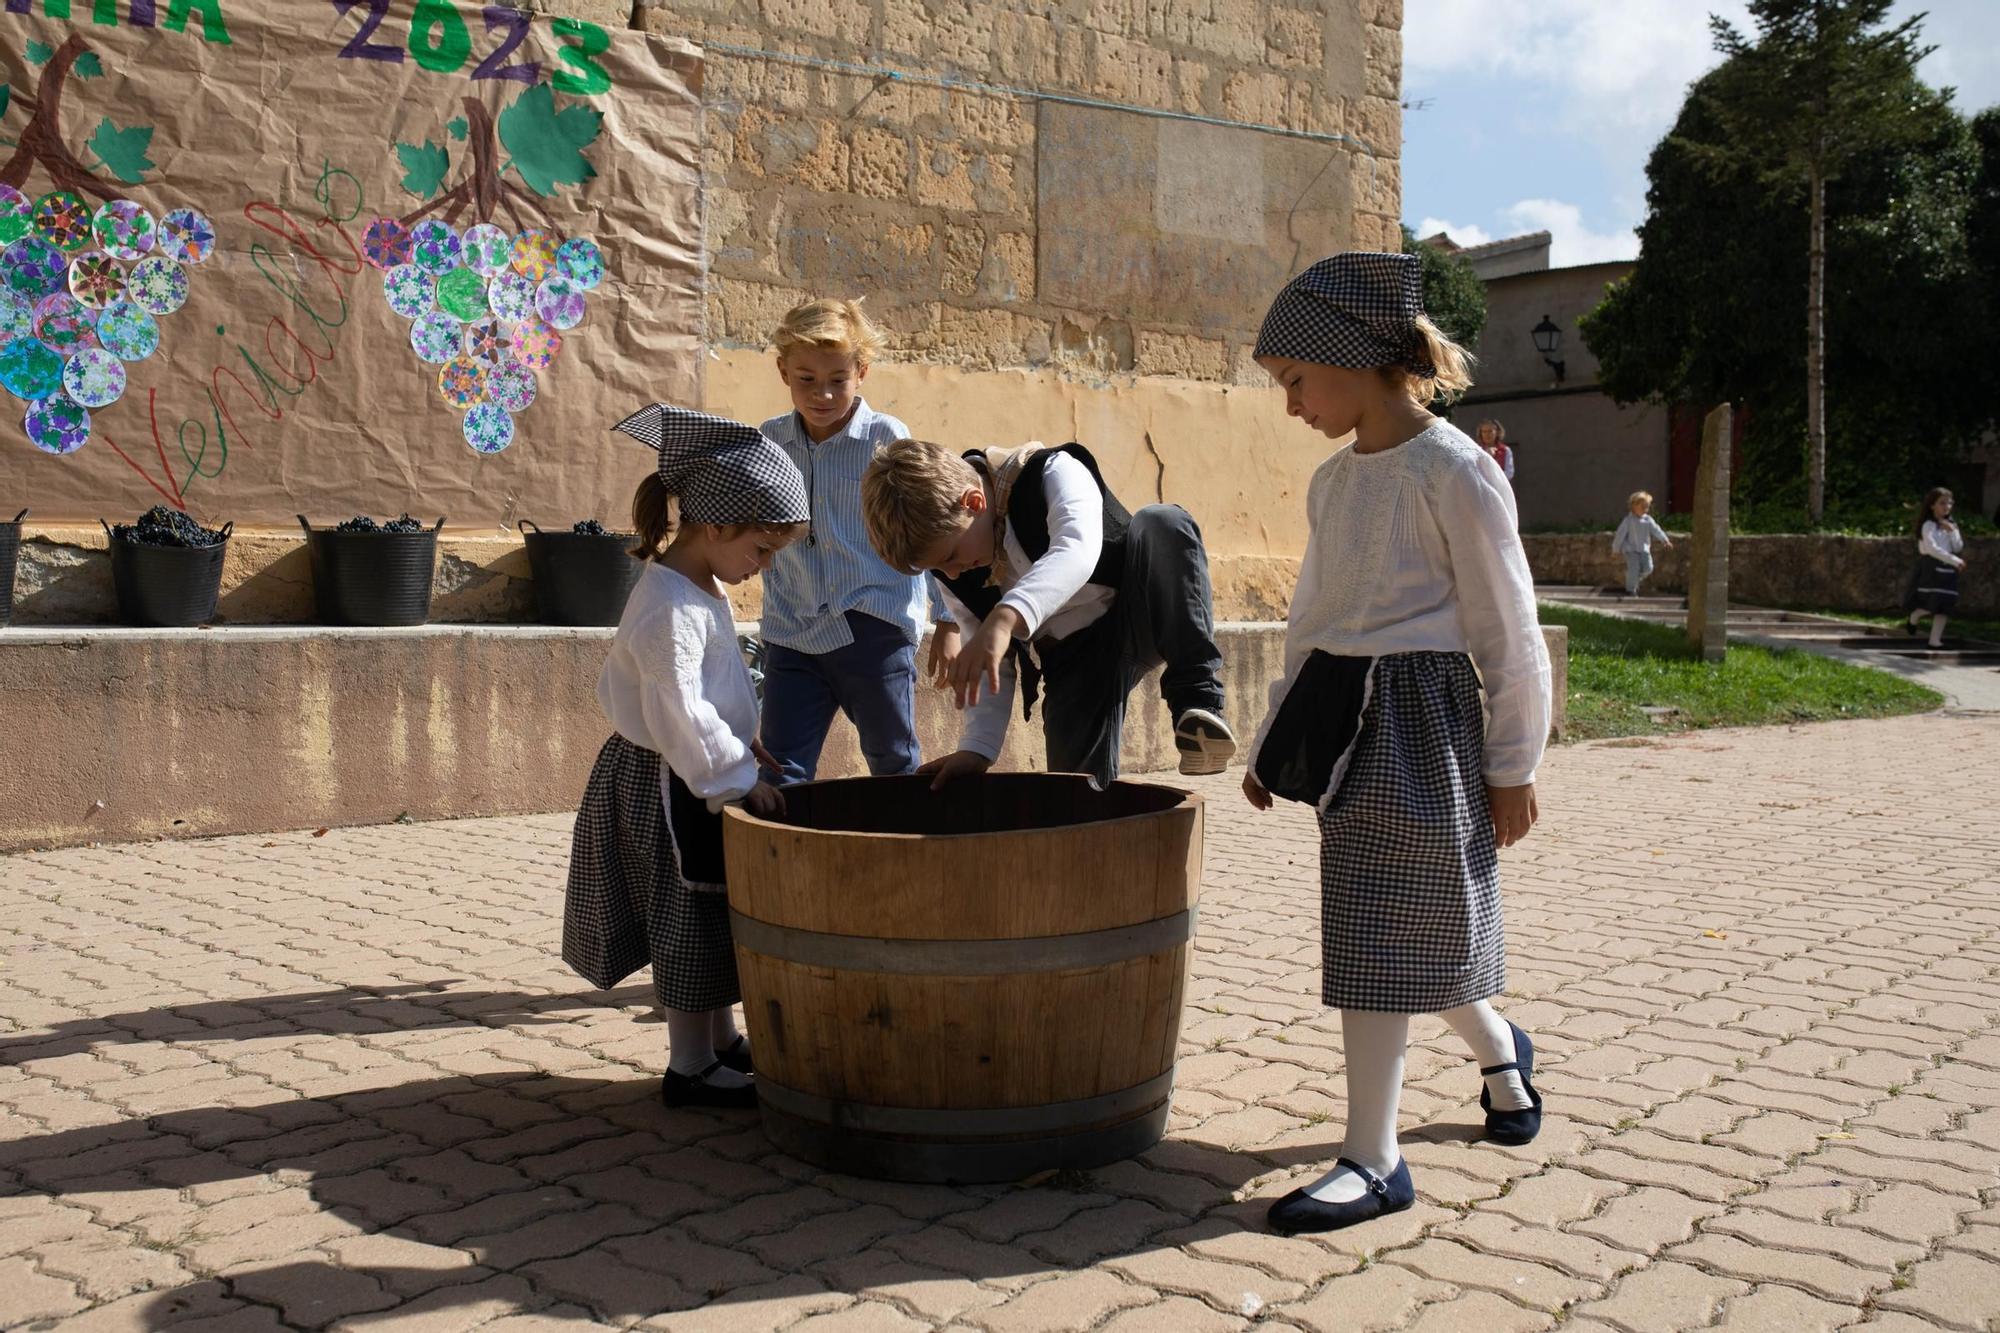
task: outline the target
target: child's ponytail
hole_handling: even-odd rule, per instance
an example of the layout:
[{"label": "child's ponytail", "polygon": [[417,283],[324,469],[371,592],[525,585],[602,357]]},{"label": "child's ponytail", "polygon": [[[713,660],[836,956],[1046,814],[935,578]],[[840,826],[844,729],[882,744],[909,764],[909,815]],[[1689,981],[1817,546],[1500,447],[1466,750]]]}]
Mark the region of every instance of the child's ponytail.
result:
[{"label": "child's ponytail", "polygon": [[1396,379],[1406,394],[1421,407],[1439,400],[1450,402],[1472,386],[1471,368],[1473,360],[1471,354],[1453,341],[1426,316],[1419,314],[1414,321],[1414,338],[1421,355],[1436,369],[1434,377],[1422,377],[1401,367],[1384,367],[1384,373]]},{"label": "child's ponytail", "polygon": [[636,489],[633,500],[633,525],[639,541],[630,549],[630,555],[642,559],[655,559],[662,554],[673,530],[673,519],[670,494],[656,470],[649,472]]}]

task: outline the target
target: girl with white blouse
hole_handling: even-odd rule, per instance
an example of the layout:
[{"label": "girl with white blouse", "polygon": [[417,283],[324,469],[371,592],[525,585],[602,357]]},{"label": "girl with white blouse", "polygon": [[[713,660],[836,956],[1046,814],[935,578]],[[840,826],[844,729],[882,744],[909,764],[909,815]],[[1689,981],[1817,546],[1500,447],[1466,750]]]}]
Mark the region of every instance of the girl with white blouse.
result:
[{"label": "girl with white blouse", "polygon": [[1533,1047],[1524,1031],[1497,1016],[1489,999],[1504,988],[1505,957],[1496,850],[1525,838],[1538,816],[1533,782],[1549,728],[1551,675],[1510,488],[1494,458],[1426,406],[1470,386],[1466,355],[1423,315],[1417,259],[1401,254],[1344,253],[1315,264],[1281,291],[1262,326],[1255,357],[1285,391],[1288,413],[1333,441],[1354,437],[1318,468],[1307,494],[1310,535],[1289,617],[1284,675],[1271,689],[1271,708],[1254,744],[1243,790],[1254,807],[1268,809],[1274,794],[1314,805],[1321,833],[1323,1003],[1341,1010],[1348,1099],[1345,1142],[1332,1170],[1272,1205],[1269,1221],[1281,1232],[1328,1231],[1411,1206],[1416,1190],[1397,1146],[1396,1121],[1410,1014],[1439,1013],[1478,1057],[1488,1139],[1521,1145],[1539,1132],[1542,1100],[1532,1087]]},{"label": "girl with white blouse", "polygon": [[1913,636],[1922,617],[1931,616],[1929,647],[1942,648],[1945,627],[1959,597],[1959,573],[1964,567],[1962,534],[1952,517],[1954,501],[1951,491],[1942,487],[1933,489],[1926,495],[1918,526],[1918,557],[1906,608],[1910,612],[1905,631]]},{"label": "girl with white blouse", "polygon": [[[740,801],[761,817],[783,813],[783,797],[759,778],[758,705],[723,586],[740,583],[768,568],[775,553],[805,532],[809,510],[803,478],[784,452],[753,427],[694,412],[654,404],[616,427],[659,450],[659,468],[642,482],[634,499],[635,556],[647,562],[622,616],[598,685],[598,699],[614,731],[595,762],[576,821],[565,904],[562,956],[589,983],[607,989],[650,963],[655,994],[665,1011],[669,1048],[661,1095],[669,1106],[754,1106],[756,1097],[748,1041],[736,1030],[733,1009],[740,997],[724,878],[720,813],[725,803]],[[679,529],[671,523],[669,498],[679,502]]]}]

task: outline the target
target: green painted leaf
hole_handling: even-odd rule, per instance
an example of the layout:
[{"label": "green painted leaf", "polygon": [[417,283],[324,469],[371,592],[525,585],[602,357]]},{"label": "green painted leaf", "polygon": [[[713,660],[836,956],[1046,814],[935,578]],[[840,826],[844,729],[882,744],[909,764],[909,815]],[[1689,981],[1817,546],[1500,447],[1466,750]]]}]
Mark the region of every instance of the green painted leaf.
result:
[{"label": "green painted leaf", "polygon": [[512,163],[526,186],[542,196],[553,196],[560,185],[579,185],[596,174],[583,152],[600,134],[603,114],[583,104],[574,104],[557,111],[552,86],[540,83],[522,93],[497,119],[498,138],[512,157]]},{"label": "green painted leaf", "polygon": [[450,167],[448,151],[428,138],[421,148],[399,142],[395,144],[395,151],[406,172],[402,182],[405,189],[420,198],[427,199],[439,192]]},{"label": "green painted leaf", "polygon": [[0,84],[0,116],[4,116],[10,104],[11,98],[11,86],[7,84]]},{"label": "green painted leaf", "polygon": [[93,79],[101,76],[104,72],[101,62],[95,53],[85,52],[79,56],[74,65],[75,72],[80,79]]},{"label": "green painted leaf", "polygon": [[446,129],[452,138],[462,142],[467,139],[469,131],[468,123],[464,117],[459,117],[447,122]]},{"label": "green painted leaf", "polygon": [[38,67],[44,65],[53,57],[54,49],[40,41],[30,40],[25,47],[25,57],[30,64]]},{"label": "green painted leaf", "polygon": [[128,183],[139,183],[146,172],[157,165],[147,155],[155,127],[147,126],[119,127],[108,117],[102,120],[89,141],[89,147],[96,155],[101,165],[119,180]]}]

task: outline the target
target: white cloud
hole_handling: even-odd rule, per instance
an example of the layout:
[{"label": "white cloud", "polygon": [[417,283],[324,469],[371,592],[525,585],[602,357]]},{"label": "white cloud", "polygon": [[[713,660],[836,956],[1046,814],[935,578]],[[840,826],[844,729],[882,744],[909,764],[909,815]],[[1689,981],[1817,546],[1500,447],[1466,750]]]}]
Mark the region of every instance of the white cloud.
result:
[{"label": "white cloud", "polygon": [[1581,210],[1575,205],[1553,199],[1530,199],[1520,201],[1502,210],[1501,214],[1514,234],[1545,230],[1551,233],[1550,264],[1556,268],[1612,260],[1636,259],[1640,245],[1635,233],[1630,229],[1607,232],[1593,232],[1583,222]]},{"label": "white cloud", "polygon": [[1448,235],[1453,242],[1463,247],[1485,244],[1493,239],[1487,231],[1477,225],[1457,223],[1431,217],[1424,217],[1414,229],[1420,240],[1442,232]]},{"label": "white cloud", "polygon": [[[1574,128],[1609,143],[1641,132],[1648,144],[1670,124],[1690,81],[1717,62],[1707,22],[1711,5],[1669,0],[1407,0],[1403,28],[1407,87],[1419,95],[1448,88],[1504,103],[1511,84],[1531,84],[1558,91]],[[1742,0],[1728,0],[1711,7],[1740,27],[1748,20]]]},{"label": "white cloud", "polygon": [[1899,0],[1890,13],[1893,22],[1921,13],[1925,15],[1922,31],[1923,41],[1938,48],[1919,67],[1920,76],[1935,86],[1956,87],[1958,109],[1969,114],[2000,102],[2000,11],[1988,0]]}]

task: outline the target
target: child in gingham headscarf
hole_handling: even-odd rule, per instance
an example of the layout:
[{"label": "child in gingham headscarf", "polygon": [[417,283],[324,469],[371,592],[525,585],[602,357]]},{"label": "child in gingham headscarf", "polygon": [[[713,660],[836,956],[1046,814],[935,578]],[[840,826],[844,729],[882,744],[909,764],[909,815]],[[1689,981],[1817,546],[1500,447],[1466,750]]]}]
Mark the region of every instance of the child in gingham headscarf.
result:
[{"label": "child in gingham headscarf", "polygon": [[[627,603],[597,690],[615,734],[601,748],[577,817],[564,913],[563,958],[591,984],[607,989],[650,962],[655,993],[666,1012],[670,1054],[661,1092],[668,1105],[754,1106],[755,1092],[747,1040],[734,1028],[733,1007],[740,997],[723,880],[720,809],[738,799],[759,816],[782,813],[784,800],[758,777],[757,704],[723,589],[765,569],[775,552],[804,532],[809,510],[802,476],[782,451],[751,426],[656,403],[614,427],[658,451],[658,468],[640,484],[633,503],[638,556],[647,564]],[[670,500],[678,504],[678,531],[670,517]]]},{"label": "child in gingham headscarf", "polygon": [[1439,1013],[1471,1048],[1481,1067],[1488,1139],[1525,1144],[1539,1131],[1542,1101],[1532,1086],[1533,1048],[1526,1034],[1492,1010],[1506,970],[1496,851],[1525,837],[1537,816],[1533,782],[1548,731],[1550,675],[1510,487],[1490,454],[1426,408],[1433,400],[1469,388],[1468,357],[1423,315],[1417,258],[1400,254],[1344,253],[1316,263],[1278,293],[1255,346],[1255,357],[1285,391],[1288,412],[1331,440],[1354,439],[1317,469],[1307,495],[1310,535],[1289,617],[1284,676],[1271,686],[1271,709],[1253,744],[1243,790],[1254,807],[1268,809],[1274,794],[1314,805],[1321,833],[1323,1003],[1341,1010],[1349,1095],[1345,1142],[1332,1170],[1276,1202],[1269,1219],[1281,1232],[1328,1231],[1411,1206],[1416,1191],[1397,1147],[1396,1120],[1410,1013]]}]

